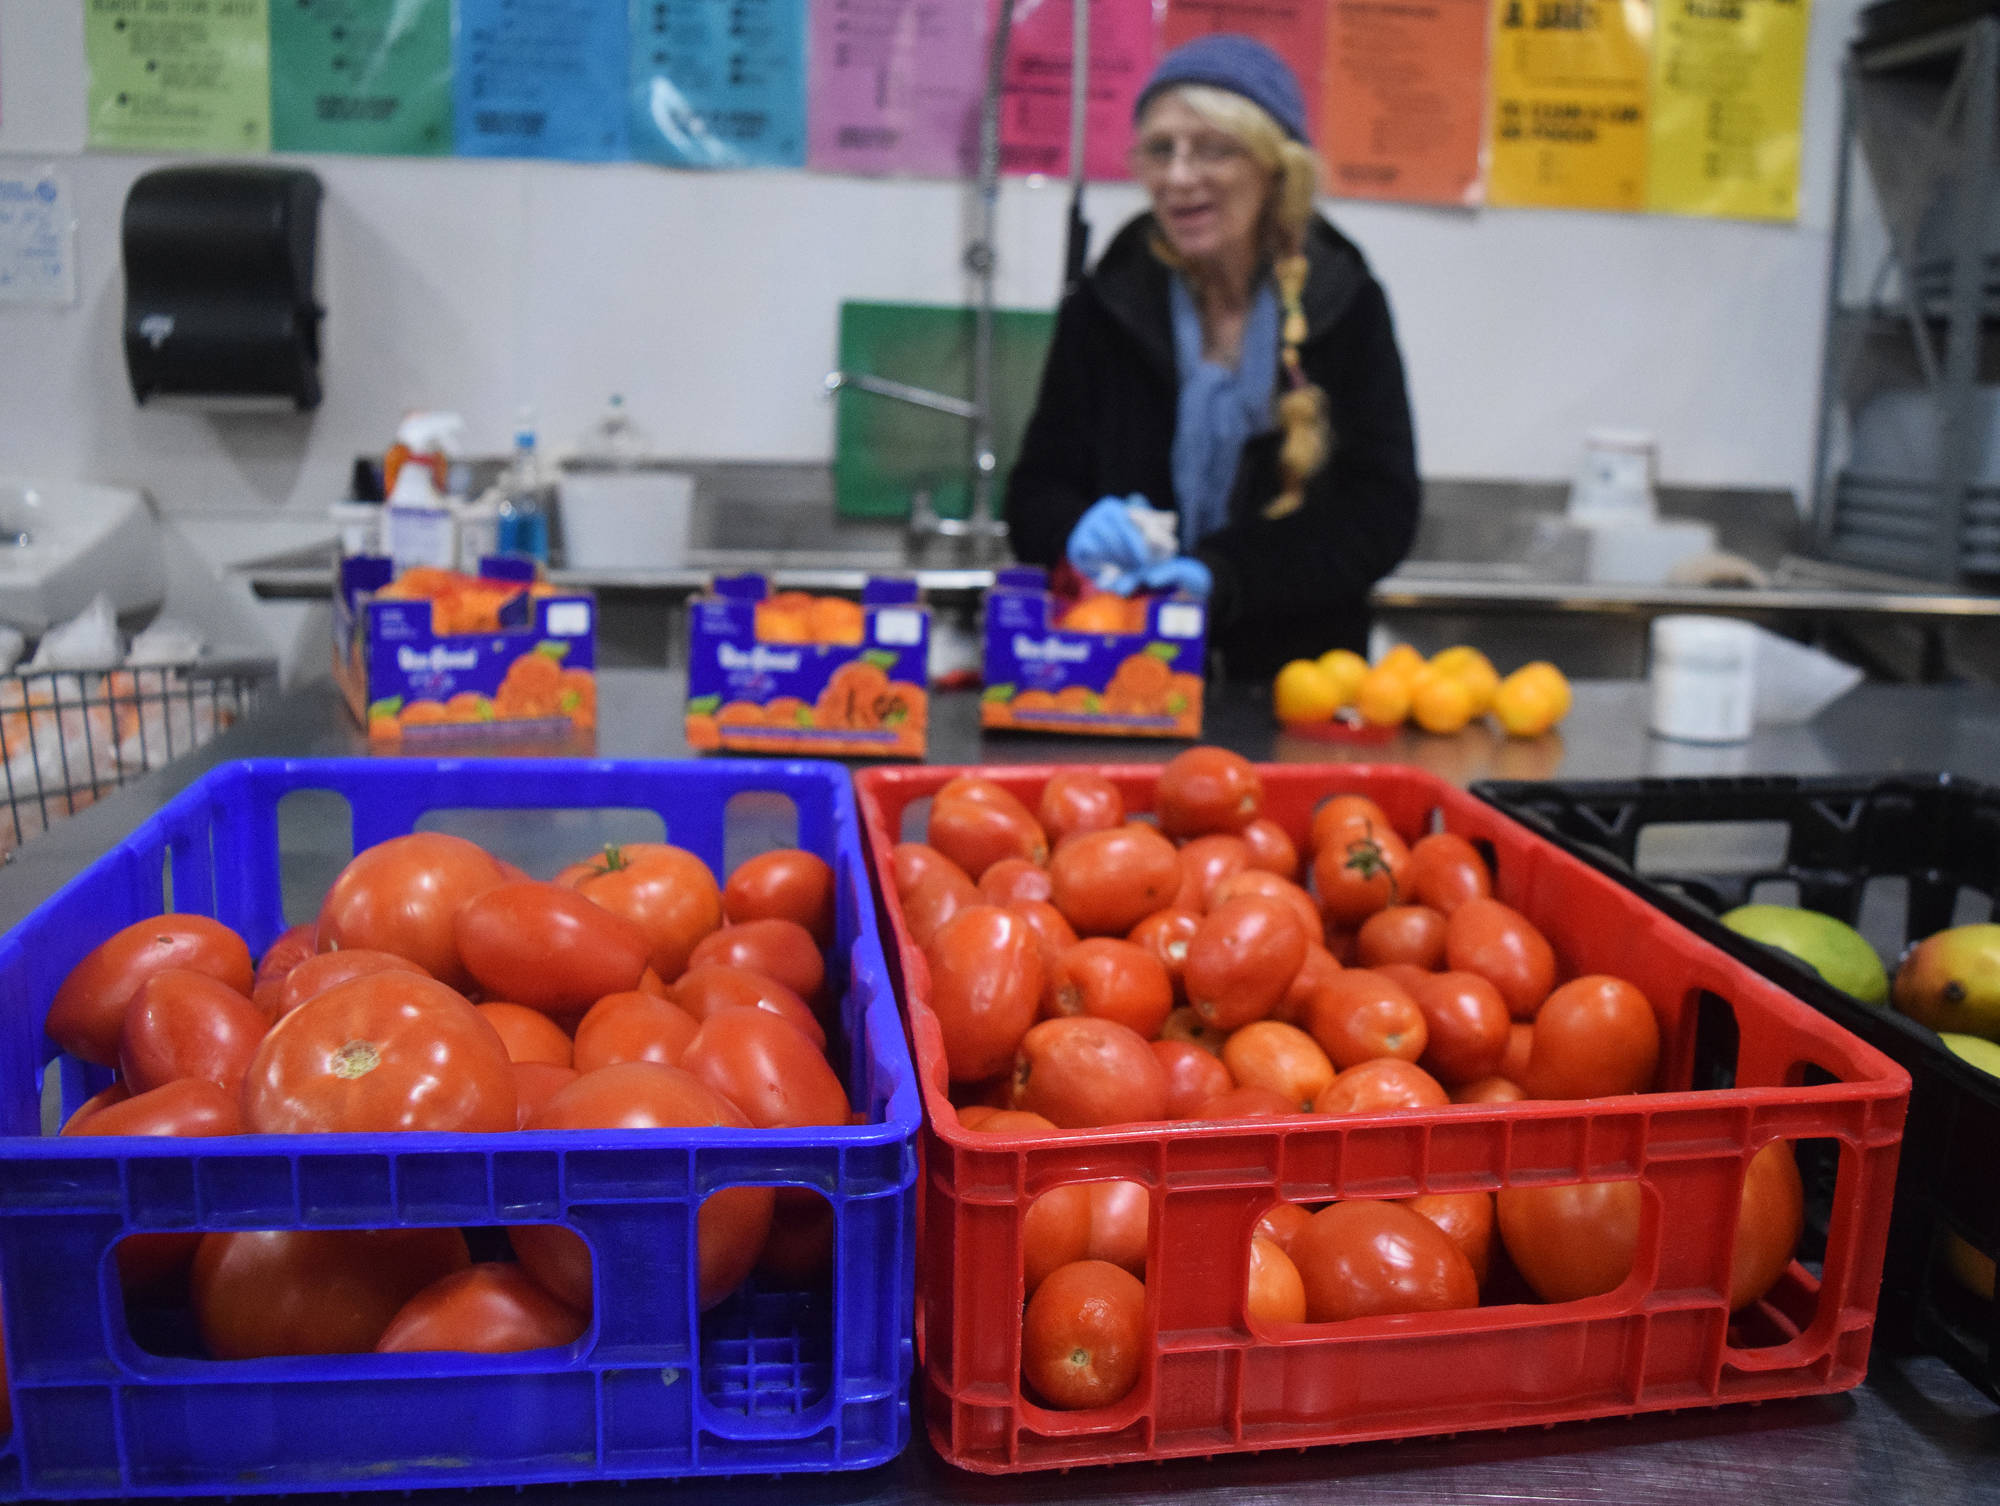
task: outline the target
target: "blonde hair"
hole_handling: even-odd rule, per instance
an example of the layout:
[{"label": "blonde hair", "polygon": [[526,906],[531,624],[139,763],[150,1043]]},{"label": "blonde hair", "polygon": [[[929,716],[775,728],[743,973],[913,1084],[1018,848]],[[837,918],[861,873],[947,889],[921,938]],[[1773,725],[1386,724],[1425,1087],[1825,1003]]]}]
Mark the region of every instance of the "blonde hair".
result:
[{"label": "blonde hair", "polygon": [[[1183,84],[1164,90],[1154,98],[1176,97],[1209,124],[1235,138],[1273,180],[1258,226],[1259,251],[1270,263],[1282,307],[1282,353],[1286,387],[1277,400],[1277,414],[1283,437],[1279,453],[1280,491],[1262,511],[1269,520],[1288,516],[1302,506],[1305,483],[1324,465],[1333,447],[1324,392],[1305,378],[1298,353],[1308,331],[1301,300],[1309,268],[1305,248],[1320,177],[1320,160],[1311,148],[1289,136],[1262,107],[1235,92],[1202,84]],[[1160,234],[1154,233],[1151,250],[1165,263],[1179,270],[1181,262]]]}]

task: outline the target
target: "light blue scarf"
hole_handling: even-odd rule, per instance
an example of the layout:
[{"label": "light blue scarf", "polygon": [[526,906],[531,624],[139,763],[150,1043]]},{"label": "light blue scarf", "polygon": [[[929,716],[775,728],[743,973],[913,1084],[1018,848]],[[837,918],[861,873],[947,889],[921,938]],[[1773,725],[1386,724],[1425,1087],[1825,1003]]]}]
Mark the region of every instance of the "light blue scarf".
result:
[{"label": "light blue scarf", "polygon": [[1204,359],[1200,315],[1184,278],[1175,273],[1171,280],[1170,302],[1179,390],[1171,463],[1184,553],[1227,524],[1228,502],[1245,440],[1270,426],[1280,347],[1281,317],[1278,296],[1268,277],[1259,283],[1246,318],[1238,367],[1234,370]]}]

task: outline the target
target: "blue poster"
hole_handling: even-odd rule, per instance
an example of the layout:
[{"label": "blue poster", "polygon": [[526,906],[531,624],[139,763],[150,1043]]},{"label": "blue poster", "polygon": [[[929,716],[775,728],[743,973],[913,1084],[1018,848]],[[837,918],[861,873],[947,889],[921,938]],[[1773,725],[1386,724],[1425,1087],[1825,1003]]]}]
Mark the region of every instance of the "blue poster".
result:
[{"label": "blue poster", "polygon": [[806,153],[805,0],[631,0],[630,151],[638,159],[689,167],[803,166]]},{"label": "blue poster", "polygon": [[625,95],[631,34],[623,9],[593,0],[460,0],[454,81],[457,151],[462,156],[542,157],[592,161],[617,160],[627,156]]}]

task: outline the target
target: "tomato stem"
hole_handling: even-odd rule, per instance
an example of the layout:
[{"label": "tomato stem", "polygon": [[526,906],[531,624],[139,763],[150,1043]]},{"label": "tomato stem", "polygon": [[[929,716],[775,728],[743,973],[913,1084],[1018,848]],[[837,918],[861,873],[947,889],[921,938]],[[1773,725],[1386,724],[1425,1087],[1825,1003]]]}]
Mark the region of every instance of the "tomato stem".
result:
[{"label": "tomato stem", "polygon": [[344,1080],[356,1080],[375,1070],[380,1064],[380,1053],[375,1043],[364,1040],[351,1040],[334,1052],[331,1064],[334,1075]]}]

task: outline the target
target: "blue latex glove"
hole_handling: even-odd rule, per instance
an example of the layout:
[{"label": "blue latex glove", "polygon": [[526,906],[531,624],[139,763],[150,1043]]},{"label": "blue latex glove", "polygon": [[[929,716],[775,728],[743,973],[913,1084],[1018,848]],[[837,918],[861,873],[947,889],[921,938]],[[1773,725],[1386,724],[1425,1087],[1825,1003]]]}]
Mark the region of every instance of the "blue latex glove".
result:
[{"label": "blue latex glove", "polygon": [[1097,587],[1129,596],[1138,586],[1138,572],[1148,565],[1149,554],[1144,537],[1128,510],[1129,505],[1147,505],[1144,498],[1136,494],[1126,498],[1104,497],[1087,509],[1073,529],[1066,546],[1067,557],[1076,570]]},{"label": "blue latex glove", "polygon": [[1149,591],[1183,591],[1206,598],[1213,592],[1213,576],[1209,568],[1198,560],[1191,557],[1182,556],[1145,566],[1137,574],[1138,586]]}]

